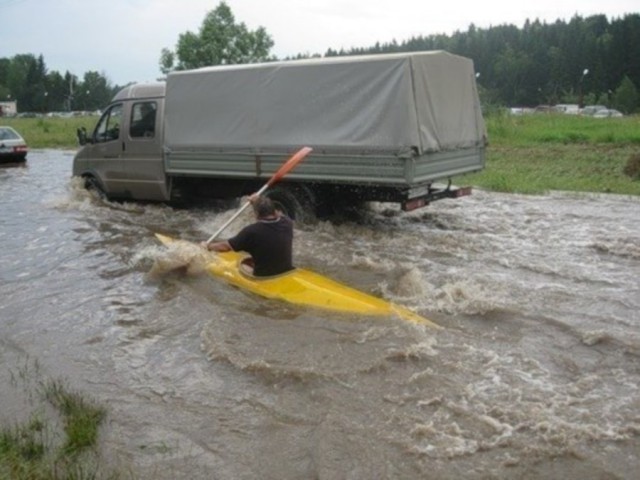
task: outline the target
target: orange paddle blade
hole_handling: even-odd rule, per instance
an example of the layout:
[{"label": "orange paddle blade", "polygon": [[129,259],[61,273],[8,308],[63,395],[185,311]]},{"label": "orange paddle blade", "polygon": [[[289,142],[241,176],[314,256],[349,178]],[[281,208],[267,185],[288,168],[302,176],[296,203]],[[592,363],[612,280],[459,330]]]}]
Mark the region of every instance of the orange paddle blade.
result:
[{"label": "orange paddle blade", "polygon": [[312,151],[312,147],[303,147],[297,152],[287,161],[283,164],[267,183],[270,186],[282,178],[294,168]]}]

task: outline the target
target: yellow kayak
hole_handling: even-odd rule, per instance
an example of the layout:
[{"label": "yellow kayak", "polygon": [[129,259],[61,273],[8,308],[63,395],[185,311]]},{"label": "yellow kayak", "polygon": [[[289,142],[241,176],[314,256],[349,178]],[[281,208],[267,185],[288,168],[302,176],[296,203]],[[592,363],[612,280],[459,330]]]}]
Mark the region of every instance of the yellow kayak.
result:
[{"label": "yellow kayak", "polygon": [[[230,251],[215,254],[205,268],[212,275],[218,277],[230,284],[254,293],[266,298],[282,300],[297,305],[304,305],[334,311],[367,315],[384,316],[396,315],[407,321],[439,328],[436,324],[404,307],[392,303],[357,290],[309,270],[298,268],[280,275],[268,277],[256,277],[243,271],[242,261],[248,257],[247,253]],[[165,246],[177,241],[171,237],[160,234],[155,235]]]}]

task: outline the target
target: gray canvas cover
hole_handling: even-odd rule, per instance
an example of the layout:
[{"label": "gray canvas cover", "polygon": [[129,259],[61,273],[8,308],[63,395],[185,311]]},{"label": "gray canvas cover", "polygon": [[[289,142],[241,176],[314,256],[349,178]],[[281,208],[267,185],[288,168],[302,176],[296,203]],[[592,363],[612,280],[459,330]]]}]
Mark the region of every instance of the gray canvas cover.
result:
[{"label": "gray canvas cover", "polygon": [[331,58],[215,67],[170,73],[166,87],[165,144],[171,150],[224,148],[256,151],[288,149],[306,145],[327,151],[381,151],[399,154],[413,150],[420,153],[484,146],[486,136],[477,93],[473,64],[469,59],[440,51]]}]

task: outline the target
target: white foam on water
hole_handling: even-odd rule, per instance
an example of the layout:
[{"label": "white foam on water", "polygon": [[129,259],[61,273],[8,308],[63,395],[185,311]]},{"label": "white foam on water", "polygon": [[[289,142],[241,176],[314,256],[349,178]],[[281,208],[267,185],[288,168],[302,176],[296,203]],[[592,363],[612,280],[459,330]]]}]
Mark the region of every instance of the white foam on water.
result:
[{"label": "white foam on water", "polygon": [[215,259],[215,253],[207,251],[198,244],[190,242],[178,240],[166,246],[147,246],[142,248],[136,252],[131,261],[135,265],[151,262],[152,264],[147,273],[148,277],[152,279],[160,278],[177,270],[183,270],[187,275],[194,276],[202,275],[206,270],[208,264]]},{"label": "white foam on water", "polygon": [[[424,418],[414,424],[407,442],[416,453],[434,458],[463,457],[477,452],[508,448],[513,462],[536,455],[562,455],[590,442],[629,440],[640,433],[640,418],[630,419],[629,415],[638,405],[638,386],[623,369],[612,369],[604,379],[599,373],[580,373],[567,380],[556,375],[541,363],[519,351],[493,352],[479,345],[466,344],[450,345],[440,341],[438,348],[441,359],[450,357],[455,353],[459,361],[448,382],[441,384],[439,397],[427,396],[415,402],[415,418]],[[429,370],[412,376],[410,382],[426,386],[444,372]],[[459,390],[456,378],[467,379],[465,389]]]},{"label": "white foam on water", "polygon": [[473,279],[459,280],[454,280],[438,285],[431,283],[424,273],[415,267],[407,271],[392,282],[381,282],[380,287],[384,297],[414,308],[450,314],[483,314],[505,307],[499,291],[489,289],[484,285]]},{"label": "white foam on water", "polygon": [[637,260],[640,259],[640,239],[636,237],[630,237],[628,238],[602,239],[598,240],[593,243],[593,248],[600,252],[606,253],[622,257],[626,257]]},{"label": "white foam on water", "polygon": [[85,212],[96,208],[99,203],[95,195],[85,188],[83,179],[79,177],[72,177],[65,186],[64,193],[45,198],[43,202],[46,207],[50,207],[62,211],[76,211]]}]

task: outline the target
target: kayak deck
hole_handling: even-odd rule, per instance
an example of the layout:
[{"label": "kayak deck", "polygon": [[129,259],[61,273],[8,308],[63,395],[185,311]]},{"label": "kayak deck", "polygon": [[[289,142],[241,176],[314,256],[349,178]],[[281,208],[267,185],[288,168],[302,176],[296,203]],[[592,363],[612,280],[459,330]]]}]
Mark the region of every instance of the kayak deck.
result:
[{"label": "kayak deck", "polygon": [[[347,313],[381,316],[397,315],[403,319],[415,323],[438,327],[436,324],[404,307],[355,289],[312,271],[300,268],[273,277],[255,277],[242,272],[240,267],[242,260],[248,257],[247,253],[230,251],[212,254],[211,262],[207,264],[206,269],[211,275],[221,278],[228,283],[266,298],[282,300],[294,304]],[[171,237],[156,233],[157,238],[165,245],[169,245],[177,241]]]}]

